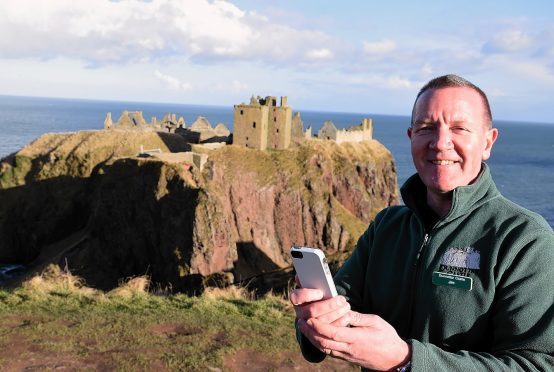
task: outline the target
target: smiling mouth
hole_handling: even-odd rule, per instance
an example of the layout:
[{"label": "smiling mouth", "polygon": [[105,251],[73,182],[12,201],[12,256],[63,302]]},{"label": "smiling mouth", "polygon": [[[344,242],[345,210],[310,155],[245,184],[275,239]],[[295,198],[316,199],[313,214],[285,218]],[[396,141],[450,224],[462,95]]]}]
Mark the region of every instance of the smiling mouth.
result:
[{"label": "smiling mouth", "polygon": [[453,165],[455,162],[456,161],[448,160],[431,160],[430,162],[435,165]]}]

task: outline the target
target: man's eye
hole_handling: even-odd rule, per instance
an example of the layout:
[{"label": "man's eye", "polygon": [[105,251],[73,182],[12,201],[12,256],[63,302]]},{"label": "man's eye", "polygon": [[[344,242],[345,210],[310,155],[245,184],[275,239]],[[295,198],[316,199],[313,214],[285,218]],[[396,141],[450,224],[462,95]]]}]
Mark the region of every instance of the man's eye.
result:
[{"label": "man's eye", "polygon": [[457,132],[467,132],[468,130],[468,128],[464,127],[455,127],[451,129]]}]

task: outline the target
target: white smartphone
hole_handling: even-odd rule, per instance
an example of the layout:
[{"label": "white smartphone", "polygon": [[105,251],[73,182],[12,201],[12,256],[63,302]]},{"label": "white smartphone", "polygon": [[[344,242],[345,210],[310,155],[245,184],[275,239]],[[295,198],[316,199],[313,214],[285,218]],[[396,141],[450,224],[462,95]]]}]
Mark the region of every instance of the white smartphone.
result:
[{"label": "white smartphone", "polygon": [[294,246],[290,249],[294,267],[299,279],[302,288],[308,288],[319,289],[324,292],[324,299],[330,298],[336,296],[337,292],[324,253],[320,249]]}]

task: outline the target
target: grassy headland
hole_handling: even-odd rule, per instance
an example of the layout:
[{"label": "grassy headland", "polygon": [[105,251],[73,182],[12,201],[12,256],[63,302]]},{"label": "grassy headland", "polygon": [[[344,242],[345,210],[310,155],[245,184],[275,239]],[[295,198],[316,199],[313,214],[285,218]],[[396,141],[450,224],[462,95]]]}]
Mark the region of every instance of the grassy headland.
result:
[{"label": "grassy headland", "polygon": [[51,267],[47,272],[28,281],[18,288],[0,292],[0,365],[9,370],[66,368],[73,370],[282,370],[347,369],[351,367],[343,362],[329,360],[320,365],[312,365],[302,360],[294,335],[294,312],[284,297],[269,295],[255,300],[247,291],[235,287],[210,291],[199,297],[150,293],[146,291],[148,281],[143,278],[136,278],[107,293],[84,287],[78,278]]}]

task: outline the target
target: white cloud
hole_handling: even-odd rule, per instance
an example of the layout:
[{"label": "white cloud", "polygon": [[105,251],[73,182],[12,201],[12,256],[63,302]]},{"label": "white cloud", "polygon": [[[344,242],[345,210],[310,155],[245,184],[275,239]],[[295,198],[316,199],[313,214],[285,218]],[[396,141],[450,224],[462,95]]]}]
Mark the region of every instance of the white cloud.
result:
[{"label": "white cloud", "polygon": [[248,85],[240,82],[241,81],[235,80],[233,80],[231,84],[233,91],[237,92],[242,92],[248,90]]},{"label": "white cloud", "polygon": [[378,88],[390,90],[412,90],[420,87],[422,83],[418,81],[411,80],[405,77],[394,74],[372,74],[368,75],[363,75],[353,76],[346,80],[348,84],[368,86],[374,88]]},{"label": "white cloud", "polygon": [[172,76],[161,73],[158,69],[154,73],[157,78],[161,81],[170,89],[175,90],[188,91],[192,89],[192,85],[190,83],[186,83],[182,82],[178,79]]},{"label": "white cloud", "polygon": [[486,67],[489,71],[499,71],[514,81],[526,81],[528,85],[546,85],[551,87],[554,86],[554,72],[545,65],[542,61],[522,59],[518,60],[506,55],[496,55],[486,59],[484,63]]},{"label": "white cloud", "polygon": [[333,58],[333,52],[330,50],[326,48],[322,48],[318,49],[311,49],[306,52],[306,57],[308,60],[317,61],[322,61],[329,60]]},{"label": "white cloud", "polygon": [[397,76],[390,76],[384,80],[384,84],[391,89],[404,89],[406,88],[411,89],[415,87],[415,84],[411,81],[405,78],[404,78]]},{"label": "white cloud", "polygon": [[490,40],[486,42],[483,48],[484,52],[501,53],[512,53],[526,51],[534,45],[534,40],[530,35],[520,30],[505,30],[498,33]]},{"label": "white cloud", "polygon": [[214,90],[222,92],[239,93],[247,92],[249,90],[249,86],[246,84],[236,79],[229,82],[230,81],[219,81],[211,86]]},{"label": "white cloud", "polygon": [[[82,60],[90,66],[174,57],[205,63],[220,59],[233,60],[258,60],[268,63],[300,63],[307,58],[323,59],[333,55],[331,48],[333,44],[332,38],[323,32],[298,29],[283,24],[273,23],[266,17],[251,11],[245,11],[227,1],[192,0],[182,1],[159,0],[145,1],[132,0],[122,1],[95,0],[89,1],[53,0],[46,2],[37,2],[33,0],[0,1],[0,49],[4,58],[32,58],[45,59],[60,57]],[[306,49],[315,51],[305,55]]]},{"label": "white cloud", "polygon": [[370,58],[379,58],[383,56],[387,55],[393,52],[397,49],[397,45],[395,41],[388,39],[381,40],[383,41],[373,42],[363,41],[363,50],[366,56]]},{"label": "white cloud", "polygon": [[421,69],[421,74],[425,77],[433,76],[432,75],[434,71],[434,70],[431,64],[427,62],[427,63],[424,64]]}]

